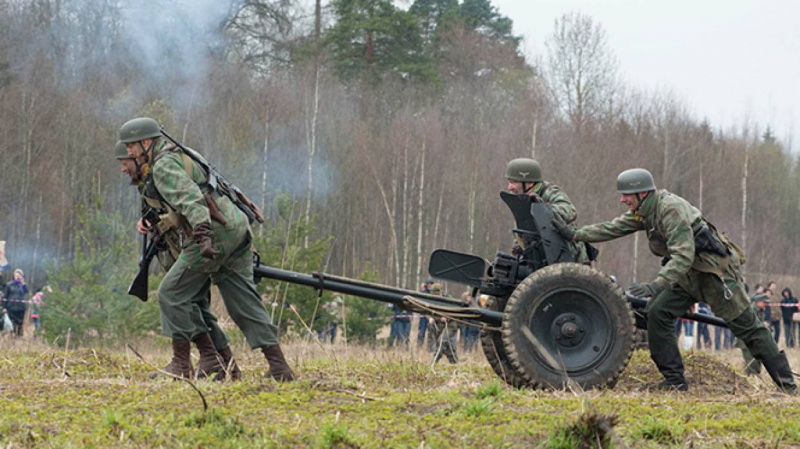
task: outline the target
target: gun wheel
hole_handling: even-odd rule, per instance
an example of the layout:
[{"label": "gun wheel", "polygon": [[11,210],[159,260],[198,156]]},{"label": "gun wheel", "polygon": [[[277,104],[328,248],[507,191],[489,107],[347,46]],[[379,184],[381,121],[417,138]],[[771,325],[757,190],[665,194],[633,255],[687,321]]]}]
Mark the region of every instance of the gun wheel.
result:
[{"label": "gun wheel", "polygon": [[[523,377],[517,372],[515,367],[511,363],[503,345],[501,332],[497,330],[481,329],[480,334],[480,340],[482,349],[489,364],[496,374],[506,383],[516,388],[524,387],[528,384]],[[505,306],[505,299],[489,296],[484,307],[488,309],[502,312]]]},{"label": "gun wheel", "polygon": [[583,388],[612,388],[630,360],[635,342],[635,321],[632,309],[619,286],[604,274],[588,266],[572,263],[560,263],[537,270],[517,286],[506,304],[501,334],[504,348],[512,365],[530,387],[560,389],[574,381]]}]

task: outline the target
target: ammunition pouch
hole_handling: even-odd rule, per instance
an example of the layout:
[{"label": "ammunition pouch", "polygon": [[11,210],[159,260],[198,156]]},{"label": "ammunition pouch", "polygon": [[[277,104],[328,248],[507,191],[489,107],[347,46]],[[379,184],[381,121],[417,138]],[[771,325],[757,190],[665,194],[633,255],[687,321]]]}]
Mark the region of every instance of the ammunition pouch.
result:
[{"label": "ammunition pouch", "polygon": [[[723,257],[727,257],[730,253],[727,246],[728,241],[720,242],[715,235],[719,235],[714,228],[712,232],[712,227],[701,222],[698,226],[694,227],[693,231],[695,244],[695,253],[708,252]],[[670,258],[666,239],[656,230],[648,231],[648,243],[652,253],[662,256],[666,259]],[[666,264],[662,260],[662,265]]]}]

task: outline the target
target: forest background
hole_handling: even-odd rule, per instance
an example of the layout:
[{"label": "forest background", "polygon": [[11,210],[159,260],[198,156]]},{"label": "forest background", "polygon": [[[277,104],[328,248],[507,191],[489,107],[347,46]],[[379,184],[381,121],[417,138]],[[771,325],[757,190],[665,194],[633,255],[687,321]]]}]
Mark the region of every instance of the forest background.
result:
[{"label": "forest background", "polygon": [[[388,0],[334,0],[309,4],[295,0],[164,1],[74,0],[0,0],[0,158],[4,163],[1,180],[0,228],[12,266],[23,268],[33,289],[48,283],[56,289],[48,302],[50,318],[41,320],[51,335],[127,336],[151,331],[158,323],[154,300],[144,306],[123,294],[137,263],[139,246],[132,226],[140,214],[137,194],[111,155],[119,126],[131,117],[153,116],[184,143],[200,151],[265,210],[269,222],[254,229],[266,263],[302,271],[320,270],[415,289],[426,276],[428,254],[437,247],[473,253],[489,258],[511,246],[512,217],[499,200],[505,165],[513,157],[534,157],[542,163],[546,179],[564,188],[578,209],[580,226],[624,213],[613,183],[619,171],[639,165],[653,171],[657,184],[686,198],[747,251],[746,274],[751,283],[774,277],[786,285],[798,268],[796,223],[800,222],[798,160],[768,128],[745,122],[726,130],[690,113],[689,102],[666,91],[641,91],[627,86],[601,24],[582,14],[567,14],[556,20],[544,54],[524,56],[510,22],[487,0],[418,0],[398,5]],[[622,284],[653,277],[659,259],[648,256],[647,241],[633,237],[602,245],[598,269],[617,276]],[[290,297],[299,313],[280,307],[276,313],[288,323],[313,322],[323,313],[313,292],[272,284],[266,287],[268,303],[281,304]],[[375,334],[369,319],[389,313],[385,306],[354,303],[353,326],[361,318],[365,336]]]}]

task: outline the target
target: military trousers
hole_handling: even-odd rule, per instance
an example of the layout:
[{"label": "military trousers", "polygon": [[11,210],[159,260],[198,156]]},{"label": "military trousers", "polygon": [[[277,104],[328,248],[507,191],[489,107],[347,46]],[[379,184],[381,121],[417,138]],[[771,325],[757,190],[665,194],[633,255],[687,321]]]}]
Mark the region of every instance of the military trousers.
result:
[{"label": "military trousers", "polygon": [[[226,333],[219,327],[217,318],[210,310],[211,301],[210,288],[203,301],[199,301],[197,305],[199,308],[205,327],[209,329],[208,332],[216,349],[220,351],[228,347],[230,343],[230,340]],[[159,253],[159,261],[166,272],[174,265],[175,259],[170,256],[168,252]],[[162,330],[164,321],[162,311]]]},{"label": "military trousers", "polygon": [[[741,340],[755,359],[764,361],[779,355],[779,351],[769,331],[748,304],[747,298],[743,288],[732,288],[738,285],[728,285],[731,298],[726,299],[722,282],[715,276],[705,273],[695,273],[695,278],[700,281],[689,285],[695,294],[691,294],[681,287],[665,290],[649,301],[647,307],[648,340],[652,354],[656,354],[670,346],[677,346],[677,341],[674,330],[674,320],[685,314],[695,302],[704,301],[710,305],[712,311],[725,320],[734,336]],[[734,311],[740,311],[736,316],[730,316]],[[699,298],[697,292],[703,292]]]},{"label": "military trousers", "polygon": [[[271,321],[269,314],[261,302],[253,278],[252,252],[248,243],[240,246],[230,255],[220,255],[220,262],[215,272],[201,272],[190,269],[188,264],[183,257],[179,258],[166,274],[159,287],[158,296],[161,313],[163,334],[174,339],[190,341],[205,333],[211,332],[210,321],[217,322],[209,310],[204,319],[203,305],[208,304],[209,290],[212,283],[219,288],[224,304],[233,321],[242,332],[251,348],[258,348],[278,344],[278,329]],[[215,341],[221,336],[210,334]]]}]

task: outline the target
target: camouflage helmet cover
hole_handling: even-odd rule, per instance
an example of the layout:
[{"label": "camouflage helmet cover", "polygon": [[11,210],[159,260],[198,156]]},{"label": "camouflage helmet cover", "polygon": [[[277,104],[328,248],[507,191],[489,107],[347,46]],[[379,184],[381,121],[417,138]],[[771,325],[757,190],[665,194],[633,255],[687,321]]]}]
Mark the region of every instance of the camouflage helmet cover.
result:
[{"label": "camouflage helmet cover", "polygon": [[132,156],[128,152],[125,144],[121,141],[117,141],[114,150],[114,155],[117,160],[132,159]]},{"label": "camouflage helmet cover", "polygon": [[543,180],[541,166],[537,161],[527,158],[518,158],[511,161],[507,164],[506,177],[509,180],[520,182],[540,182]]},{"label": "camouflage helmet cover", "polygon": [[438,283],[434,283],[430,288],[431,293],[440,293],[442,290],[441,285]]},{"label": "camouflage helmet cover", "polygon": [[142,140],[155,138],[161,136],[161,132],[160,127],[156,121],[151,118],[142,117],[130,120],[124,124],[122,126],[119,131],[119,140],[123,143],[137,142]]},{"label": "camouflage helmet cover", "polygon": [[620,194],[632,194],[649,191],[656,190],[654,179],[652,175],[648,170],[640,168],[635,168],[624,171],[620,173],[617,179],[617,189]]}]

